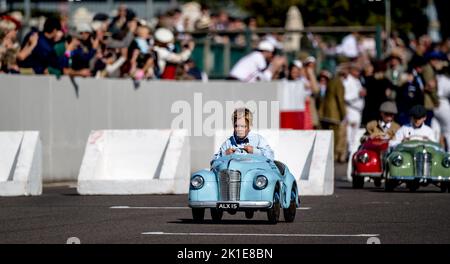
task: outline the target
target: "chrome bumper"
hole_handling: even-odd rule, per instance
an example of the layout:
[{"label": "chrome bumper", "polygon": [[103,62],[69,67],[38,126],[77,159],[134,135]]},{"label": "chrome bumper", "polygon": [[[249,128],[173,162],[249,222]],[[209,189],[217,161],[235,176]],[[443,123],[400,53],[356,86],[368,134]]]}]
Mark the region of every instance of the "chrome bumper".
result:
[{"label": "chrome bumper", "polygon": [[433,177],[415,176],[391,176],[387,179],[394,180],[404,180],[402,181],[411,180],[425,180],[431,182],[450,182],[450,177],[445,177],[441,176]]},{"label": "chrome bumper", "polygon": [[351,176],[362,177],[366,177],[381,178],[383,173],[381,172],[376,172],[372,173],[355,173]]},{"label": "chrome bumper", "polygon": [[216,207],[218,203],[235,203],[239,204],[239,208],[238,210],[243,208],[254,209],[262,209],[269,208],[272,206],[272,202],[268,201],[190,201],[189,203],[189,207],[194,208],[216,208]]}]

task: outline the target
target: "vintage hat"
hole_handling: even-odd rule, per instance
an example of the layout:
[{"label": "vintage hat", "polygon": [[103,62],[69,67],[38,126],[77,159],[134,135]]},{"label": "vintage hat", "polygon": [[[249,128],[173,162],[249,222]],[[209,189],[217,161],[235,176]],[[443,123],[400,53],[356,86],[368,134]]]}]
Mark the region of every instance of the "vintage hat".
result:
[{"label": "vintage hat", "polygon": [[411,117],[413,117],[415,119],[419,119],[427,116],[427,112],[424,106],[420,105],[417,105],[411,108],[409,113]]},{"label": "vintage hat", "polygon": [[320,77],[324,77],[330,80],[332,77],[332,73],[329,71],[324,69],[320,71],[319,76]]},{"label": "vintage hat", "polygon": [[165,28],[158,28],[155,32],[154,36],[155,36],[156,41],[167,44],[168,43],[172,42],[174,39],[174,34],[169,29]]},{"label": "vintage hat", "polygon": [[316,61],[315,57],[311,56],[309,56],[304,60],[304,64],[313,63],[317,62]]},{"label": "vintage hat", "polygon": [[397,114],[398,112],[397,107],[395,103],[390,101],[386,101],[380,105],[379,111],[384,113]]},{"label": "vintage hat", "polygon": [[79,23],[76,27],[76,29],[77,33],[81,33],[85,32],[92,33],[93,29],[92,29],[91,25],[90,25],[86,23]]},{"label": "vintage hat", "polygon": [[270,41],[264,40],[262,41],[258,44],[258,45],[257,49],[261,51],[263,51],[274,52],[275,48],[273,44]]},{"label": "vintage hat", "polygon": [[294,60],[292,63],[294,66],[300,69],[303,67],[303,63],[299,60]]}]

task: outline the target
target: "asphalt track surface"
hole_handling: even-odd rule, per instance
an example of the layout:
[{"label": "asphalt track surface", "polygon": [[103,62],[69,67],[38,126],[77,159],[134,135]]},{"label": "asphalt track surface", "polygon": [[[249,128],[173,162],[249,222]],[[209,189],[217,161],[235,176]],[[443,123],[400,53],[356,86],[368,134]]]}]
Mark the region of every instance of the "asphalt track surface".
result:
[{"label": "asphalt track surface", "polygon": [[438,188],[433,186],[420,189],[413,194],[401,186],[394,193],[385,193],[383,189],[377,188],[371,183],[361,190],[353,190],[350,183],[344,181],[346,165],[336,165],[335,193],[331,196],[321,197],[301,197],[301,206],[293,223],[284,223],[281,215],[281,222],[276,225],[267,224],[265,212],[257,212],[252,220],[246,219],[242,211],[233,216],[225,213],[222,223],[212,223],[207,210],[204,223],[193,223],[190,210],[187,206],[187,195],[101,196],[79,196],[74,188],[62,187],[44,187],[44,194],[39,197],[0,198],[0,243],[38,243],[65,244],[69,238],[76,237],[82,244],[99,243],[162,244],[166,243],[201,244],[226,244],[241,243],[261,244],[340,243],[365,244],[369,242],[386,244],[399,243],[450,243],[450,193],[440,193]]}]

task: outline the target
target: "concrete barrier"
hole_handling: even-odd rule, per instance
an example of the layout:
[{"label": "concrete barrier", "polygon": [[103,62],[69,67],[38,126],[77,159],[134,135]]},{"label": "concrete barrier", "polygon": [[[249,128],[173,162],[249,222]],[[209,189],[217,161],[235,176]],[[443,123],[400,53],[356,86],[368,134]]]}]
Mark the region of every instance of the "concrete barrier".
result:
[{"label": "concrete barrier", "polygon": [[[222,112],[223,120],[229,121],[234,107],[227,108],[230,102],[252,102],[257,106],[254,121],[257,128],[278,128],[279,109],[275,107],[277,102],[277,83],[271,82],[248,83],[224,81],[211,81],[207,83],[191,81],[142,81],[139,87],[135,87],[130,79],[111,79],[75,78],[71,80],[66,75],[57,80],[54,76],[32,75],[34,76],[0,74],[0,131],[12,131],[33,130],[40,131],[43,147],[43,176],[44,182],[76,181],[79,174],[87,138],[92,130],[137,129],[188,129],[190,133],[191,151],[191,170],[195,171],[209,165],[208,160],[213,150],[214,131],[209,134],[201,132],[203,126],[208,127],[210,117]],[[179,126],[173,126],[173,121],[181,115],[189,116],[191,123],[183,123]],[[264,112],[270,117],[276,119],[266,125],[261,122],[255,123]],[[227,129],[226,124],[217,123],[212,125],[213,129]],[[215,110],[215,105],[223,107],[223,111]]]},{"label": "concrete barrier", "polygon": [[18,132],[0,132],[0,196],[21,196],[42,195],[42,151],[39,132],[31,131],[20,131]]},{"label": "concrete barrier", "polygon": [[349,155],[349,160],[347,168],[347,180],[350,182],[352,182],[352,178],[351,174],[352,170],[352,159],[353,155],[357,152],[360,145],[361,145],[360,140],[366,131],[365,129],[359,129],[356,134],[354,142],[351,143],[349,147],[350,157]]},{"label": "concrete barrier", "polygon": [[190,144],[187,130],[101,130],[91,132],[86,147],[78,179],[78,193],[84,195],[110,195],[147,194],[179,194],[188,193],[190,173]]},{"label": "concrete barrier", "polygon": [[[332,195],[334,191],[334,163],[333,136],[332,131],[311,131],[289,130],[253,130],[267,139],[275,154],[275,159],[280,161],[286,164],[291,172],[296,178],[299,185],[299,191],[300,195]],[[225,140],[232,134],[232,130],[218,130],[215,135],[215,150],[217,151]]]}]

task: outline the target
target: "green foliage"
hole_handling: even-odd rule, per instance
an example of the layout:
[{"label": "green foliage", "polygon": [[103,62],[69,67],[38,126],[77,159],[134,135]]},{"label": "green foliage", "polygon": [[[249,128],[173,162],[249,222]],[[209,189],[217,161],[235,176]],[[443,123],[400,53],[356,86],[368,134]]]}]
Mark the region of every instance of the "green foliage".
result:
[{"label": "green foliage", "polygon": [[[286,14],[290,6],[295,5],[299,8],[302,14],[305,26],[340,26],[385,24],[385,0],[380,1],[358,0],[235,0],[236,5],[246,11],[251,15],[256,17],[260,26],[266,26],[283,27],[286,19]],[[391,13],[393,29],[405,31],[411,30],[422,31],[426,28],[427,22],[423,14],[423,8],[427,5],[427,0],[411,0],[407,1],[391,0]]]}]

